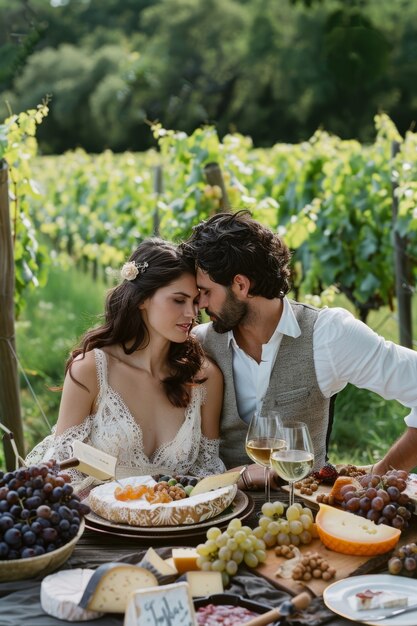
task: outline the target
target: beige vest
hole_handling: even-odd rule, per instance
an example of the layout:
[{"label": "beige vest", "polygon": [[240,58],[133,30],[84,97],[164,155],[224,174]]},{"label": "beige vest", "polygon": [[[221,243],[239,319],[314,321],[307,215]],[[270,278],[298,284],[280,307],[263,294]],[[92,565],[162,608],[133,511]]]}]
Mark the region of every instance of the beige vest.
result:
[{"label": "beige vest", "polygon": [[[313,329],[319,311],[310,306],[290,301],[294,313],[301,330],[301,335],[297,338],[283,336],[275,364],[272,371],[269,386],[262,407],[263,411],[274,410],[280,411],[285,417],[303,421],[308,424],[314,447],[316,469],[325,463],[329,423],[329,412],[330,400],[324,397],[318,386],[313,357]],[[193,331],[202,343],[208,355],[215,360],[223,372],[225,387],[221,423],[221,436],[220,457],[228,468],[251,462],[245,451],[245,443],[247,424],[239,417],[233,380],[232,357],[232,347],[227,345],[227,334],[215,333],[210,322],[197,327]]]}]

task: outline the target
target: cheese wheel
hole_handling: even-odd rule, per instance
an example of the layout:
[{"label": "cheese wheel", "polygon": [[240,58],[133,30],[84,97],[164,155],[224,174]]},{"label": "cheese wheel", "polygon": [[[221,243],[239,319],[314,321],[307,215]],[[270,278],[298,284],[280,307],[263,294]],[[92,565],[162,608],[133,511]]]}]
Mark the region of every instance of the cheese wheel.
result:
[{"label": "cheese wheel", "polygon": [[97,568],[90,580],[84,592],[79,604],[83,608],[87,608],[94,611],[100,611],[106,613],[124,613],[130,596],[134,591],[158,585],[158,581],[154,574],[144,568],[134,565],[114,562],[116,563],[106,563]]},{"label": "cheese wheel", "polygon": [[93,569],[83,569],[79,568],[71,570],[63,570],[45,577],[41,584],[41,590],[40,597],[42,609],[49,615],[58,619],[70,621],[85,621],[97,619],[103,615],[103,613],[82,608],[78,605],[80,600],[87,585],[94,573]]},{"label": "cheese wheel", "polygon": [[[88,503],[93,511],[98,515],[113,522],[127,524],[134,526],[176,526],[182,524],[194,524],[214,517],[225,510],[234,500],[238,487],[234,484],[219,488],[194,496],[166,503],[151,504],[144,499],[138,499],[126,501],[120,501],[115,498],[114,493],[117,483],[112,482],[100,485],[92,489],[88,498]],[[122,485],[130,484],[134,487],[142,484],[151,486],[157,484],[151,476],[138,476],[119,480]]]},{"label": "cheese wheel", "polygon": [[371,556],[386,553],[394,548],[400,537],[402,531],[383,524],[378,525],[373,522],[362,517],[324,504],[320,504],[320,509],[316,517],[316,526],[319,537],[326,547],[340,553],[362,556]]}]

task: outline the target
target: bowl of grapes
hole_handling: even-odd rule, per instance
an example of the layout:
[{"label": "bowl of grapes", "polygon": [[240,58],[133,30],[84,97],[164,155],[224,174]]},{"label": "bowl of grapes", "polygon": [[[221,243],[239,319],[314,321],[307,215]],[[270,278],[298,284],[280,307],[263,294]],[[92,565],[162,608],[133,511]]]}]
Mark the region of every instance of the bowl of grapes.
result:
[{"label": "bowl of grapes", "polygon": [[59,467],[52,461],[5,472],[0,470],[0,581],[20,580],[50,573],[62,565],[71,555],[84,530],[84,515],[89,512],[89,507],[83,503],[74,492],[67,475],[59,473]]}]

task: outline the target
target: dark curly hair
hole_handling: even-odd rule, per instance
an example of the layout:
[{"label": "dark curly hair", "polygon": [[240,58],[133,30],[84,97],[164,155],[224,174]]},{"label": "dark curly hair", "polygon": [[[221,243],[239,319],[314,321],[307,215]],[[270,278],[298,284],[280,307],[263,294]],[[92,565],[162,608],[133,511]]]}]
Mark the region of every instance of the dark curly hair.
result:
[{"label": "dark curly hair", "polygon": [[[185,273],[194,273],[184,258],[178,247],[171,243],[158,238],[151,238],[142,242],[130,257],[129,261],[148,264],[145,271],[132,280],[125,280],[109,292],[106,299],[103,324],[85,333],[78,346],[71,354],[66,366],[65,373],[69,371],[71,376],[71,365],[76,357],[94,349],[116,344],[120,344],[127,355],[145,346],[150,337],[140,311],[139,305],[154,294],[158,289],[171,283]],[[182,343],[171,343],[168,356],[168,363],[172,374],[163,381],[166,394],[171,403],[177,407],[186,407],[190,399],[190,384],[205,382],[195,378],[202,366],[205,354],[197,340],[190,336]]]},{"label": "dark curly hair", "polygon": [[290,291],[290,270],[288,266],[291,255],[289,249],[279,236],[253,219],[249,211],[243,210],[234,213],[226,212],[217,214],[202,222],[194,228],[191,237],[180,246],[190,266],[199,267],[215,282],[230,287],[236,274],[243,274],[251,280],[250,294],[264,297],[268,299],[282,298]]}]

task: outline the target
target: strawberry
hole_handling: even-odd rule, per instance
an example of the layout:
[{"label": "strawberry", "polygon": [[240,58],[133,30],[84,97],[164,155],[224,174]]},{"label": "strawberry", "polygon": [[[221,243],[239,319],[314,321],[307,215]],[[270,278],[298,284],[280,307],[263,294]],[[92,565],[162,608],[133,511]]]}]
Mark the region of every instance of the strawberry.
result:
[{"label": "strawberry", "polygon": [[334,466],[330,463],[326,463],[318,472],[318,478],[323,482],[329,484],[333,484],[338,477],[339,476],[338,472]]}]

